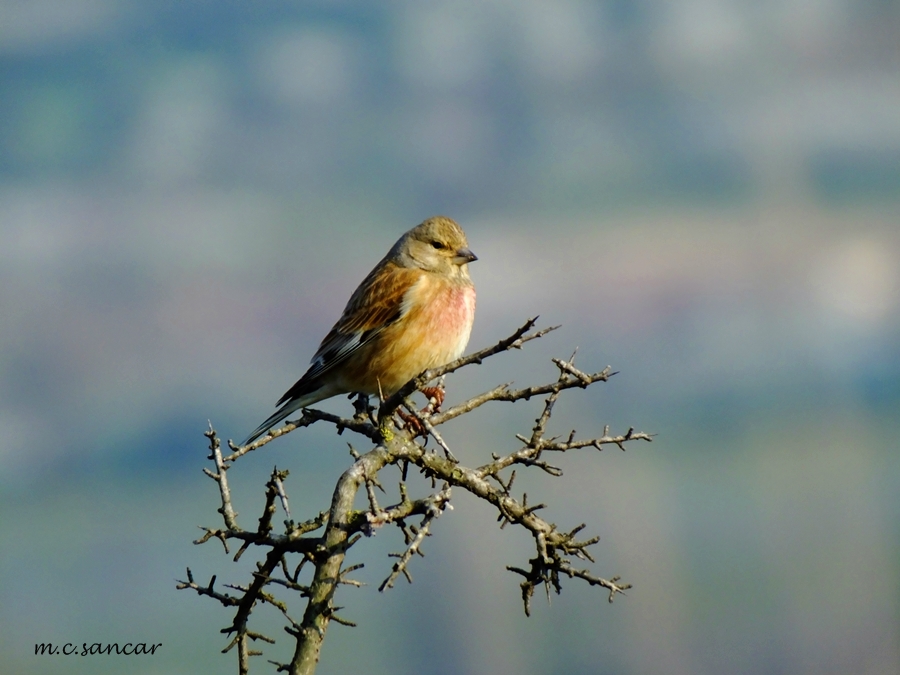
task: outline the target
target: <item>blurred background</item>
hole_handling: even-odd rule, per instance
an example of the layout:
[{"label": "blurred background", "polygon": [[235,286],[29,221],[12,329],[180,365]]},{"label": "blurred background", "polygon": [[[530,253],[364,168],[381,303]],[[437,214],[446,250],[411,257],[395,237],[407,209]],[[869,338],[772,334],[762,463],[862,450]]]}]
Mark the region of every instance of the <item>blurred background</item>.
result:
[{"label": "blurred background", "polygon": [[[208,599],[174,589],[188,565],[203,582],[246,583],[253,559],[234,564],[216,543],[193,547],[199,525],[218,525],[216,485],[203,476],[208,418],[224,438],[243,439],[301,373],[358,282],[404,230],[439,212],[459,220],[480,260],[470,268],[480,296],[471,349],[494,343],[532,316],[564,327],[539,342],[455,375],[448,383],[450,403],[500,382],[535,383],[556,377],[550,358],[573,352],[584,370],[620,370],[610,382],[562,396],[553,428],[586,436],[636,429],[659,434],[653,443],[562,456],[563,479],[520,475],[517,482],[554,522],[601,536],[594,573],[635,584],[611,606],[604,593],[570,581],[550,605],[536,596],[530,620],[522,612],[517,578],[503,568],[532,556],[529,539],[511,528],[499,532],[489,510],[460,492],[411,569],[416,583],[378,594],[401,538],[390,530],[358,544],[350,558],[369,587],[343,590],[338,601],[358,629],[331,625],[320,673],[880,674],[900,671],[900,4],[890,0],[676,0],[384,2],[4,0],[0,4],[0,656],[4,673],[236,673],[234,654],[220,655],[232,614]],[[323,427],[297,432],[244,459],[230,475],[243,525],[251,529],[262,511],[264,482],[273,465],[289,469],[293,516],[307,518],[326,504],[337,476],[349,463],[346,440]],[[528,431],[541,402],[484,408],[446,427],[445,436],[464,463],[516,449],[514,434]],[[36,657],[35,642],[164,643],[153,657]],[[288,660],[291,644],[272,608],[256,609],[257,627],[278,639],[253,672],[273,672],[264,659]],[[346,413],[346,399],[322,405]]]}]

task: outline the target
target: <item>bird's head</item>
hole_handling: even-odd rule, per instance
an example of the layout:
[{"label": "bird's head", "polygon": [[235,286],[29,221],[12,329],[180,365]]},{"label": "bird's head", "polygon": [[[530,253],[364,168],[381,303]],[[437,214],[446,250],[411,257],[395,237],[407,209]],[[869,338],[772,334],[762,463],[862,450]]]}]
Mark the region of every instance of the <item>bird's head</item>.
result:
[{"label": "bird's head", "polygon": [[441,216],[436,216],[428,219],[405,234],[396,244],[394,251],[399,263],[404,266],[415,266],[430,271],[455,275],[460,274],[467,274],[467,263],[477,260],[477,256],[469,249],[465,233],[456,222],[449,218]]}]

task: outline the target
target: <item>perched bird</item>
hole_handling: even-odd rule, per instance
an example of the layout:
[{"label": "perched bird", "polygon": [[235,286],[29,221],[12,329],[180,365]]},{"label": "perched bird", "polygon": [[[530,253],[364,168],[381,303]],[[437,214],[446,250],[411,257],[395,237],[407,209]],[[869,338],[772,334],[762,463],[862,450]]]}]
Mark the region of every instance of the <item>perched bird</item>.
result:
[{"label": "perched bird", "polygon": [[435,216],[406,232],[368,275],[352,295],[338,321],[322,341],[307,371],[281,398],[276,405],[281,407],[258,427],[242,445],[252,442],[295,411],[336,395],[355,392],[390,395],[424,370],[443,365],[460,357],[468,342],[474,318],[476,295],[467,264],[478,259],[468,247],[466,236],[457,223],[447,217]]}]

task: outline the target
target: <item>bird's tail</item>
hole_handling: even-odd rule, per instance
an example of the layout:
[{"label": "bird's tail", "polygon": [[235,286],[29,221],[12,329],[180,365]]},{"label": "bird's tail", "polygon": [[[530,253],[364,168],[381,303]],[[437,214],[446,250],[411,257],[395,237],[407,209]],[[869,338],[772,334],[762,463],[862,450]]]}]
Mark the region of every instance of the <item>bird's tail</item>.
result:
[{"label": "bird's tail", "polygon": [[282,407],[265,420],[262,424],[255,429],[251,434],[241,445],[244,446],[254,441],[268,431],[279,422],[283,420],[291,414],[302,407],[298,402],[300,400],[297,399],[289,401]]},{"label": "bird's tail", "polygon": [[[284,396],[292,395],[289,399],[264,422],[257,427],[241,445],[246,445],[253,442],[293,412],[310,406],[333,396],[348,391],[332,384],[324,384],[316,380],[305,381],[305,376],[287,392]],[[301,382],[307,386],[300,387]]]}]

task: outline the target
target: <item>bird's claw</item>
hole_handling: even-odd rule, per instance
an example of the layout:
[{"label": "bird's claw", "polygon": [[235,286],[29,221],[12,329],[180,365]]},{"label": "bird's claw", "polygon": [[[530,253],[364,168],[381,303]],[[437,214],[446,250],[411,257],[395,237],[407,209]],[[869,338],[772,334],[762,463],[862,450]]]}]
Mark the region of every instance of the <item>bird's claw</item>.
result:
[{"label": "bird's claw", "polygon": [[439,411],[442,404],[445,398],[445,389],[441,383],[436,386],[430,387],[422,387],[421,392],[428,398],[428,403],[415,415],[400,409],[397,410],[398,415],[404,423],[404,428],[412,433],[412,438],[421,437],[427,437],[430,433],[421,419]]},{"label": "bird's claw", "polygon": [[443,386],[439,385],[437,386],[421,388],[421,391],[429,401],[429,405],[425,408],[431,412],[438,412],[440,409],[445,399],[445,390]]},{"label": "bird's claw", "polygon": [[402,409],[398,409],[396,412],[404,424],[404,428],[412,434],[412,438],[414,439],[418,437],[428,437],[428,431],[422,422],[414,415]]}]

